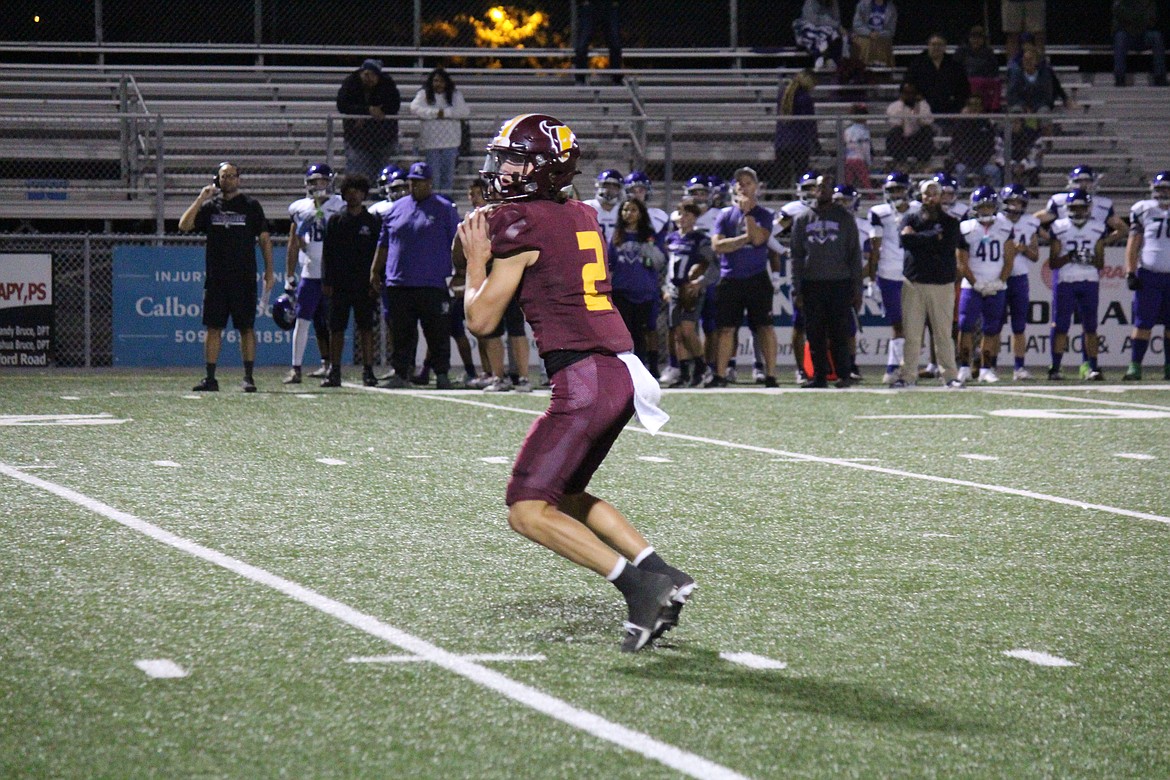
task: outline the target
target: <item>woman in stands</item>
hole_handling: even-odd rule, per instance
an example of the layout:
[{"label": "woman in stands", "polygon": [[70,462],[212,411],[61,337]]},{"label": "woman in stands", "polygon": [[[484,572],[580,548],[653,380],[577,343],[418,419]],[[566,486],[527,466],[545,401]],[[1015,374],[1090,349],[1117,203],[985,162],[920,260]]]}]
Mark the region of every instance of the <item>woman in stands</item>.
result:
[{"label": "woman in stands", "polygon": [[461,92],[456,87],[444,68],[438,67],[429,74],[422,89],[417,92],[410,106],[410,112],[421,119],[417,146],[434,173],[434,190],[452,198],[454,183],[454,175],[461,142],[461,120],[470,116],[470,111]]}]

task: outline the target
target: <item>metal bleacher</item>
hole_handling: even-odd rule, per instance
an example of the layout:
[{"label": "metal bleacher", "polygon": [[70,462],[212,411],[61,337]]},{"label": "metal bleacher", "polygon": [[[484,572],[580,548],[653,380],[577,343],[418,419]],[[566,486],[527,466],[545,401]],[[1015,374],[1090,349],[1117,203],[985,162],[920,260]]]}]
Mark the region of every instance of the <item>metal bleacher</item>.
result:
[{"label": "metal bleacher", "polygon": [[[338,85],[350,69],[324,66],[28,65],[4,64],[0,66],[0,210],[5,216],[27,219],[42,217],[157,220],[178,218],[221,159],[231,159],[244,171],[246,191],[259,197],[270,214],[279,214],[300,188],[300,176],[310,163],[324,161],[343,168],[341,122],[334,103]],[[625,71],[625,83],[613,84],[608,73],[594,75],[588,84],[575,84],[570,70],[450,69],[471,107],[472,153],[459,161],[460,183],[472,177],[482,158],[480,152],[505,117],[528,111],[550,112],[573,124],[587,153],[581,167],[587,175],[606,167],[643,166],[659,177],[673,169],[672,179],[685,178],[687,167],[715,164],[725,168],[771,160],[778,84],[794,68],[716,68]],[[1051,116],[1058,131],[1046,140],[1038,196],[1062,187],[1068,168],[1087,163],[1106,173],[1109,189],[1121,208],[1145,192],[1142,181],[1164,149],[1165,90],[1119,89],[1063,65],[1057,72],[1077,106]],[[884,170],[880,138],[885,106],[894,98],[899,70],[892,69],[877,84],[839,86],[823,73],[814,94],[821,154],[813,163],[833,166],[840,124],[858,102],[867,106],[875,144],[874,175]],[[404,98],[399,117],[402,162],[411,160],[418,125],[407,107],[427,69],[389,68]],[[788,188],[785,182],[770,182],[776,199]],[[939,163],[945,152],[946,138],[939,140]]]}]

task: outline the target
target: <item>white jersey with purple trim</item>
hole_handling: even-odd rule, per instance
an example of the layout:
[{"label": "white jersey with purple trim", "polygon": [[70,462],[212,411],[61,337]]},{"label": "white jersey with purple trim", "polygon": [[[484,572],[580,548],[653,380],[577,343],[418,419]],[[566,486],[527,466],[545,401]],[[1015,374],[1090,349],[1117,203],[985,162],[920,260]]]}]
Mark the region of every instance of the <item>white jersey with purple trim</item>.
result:
[{"label": "white jersey with purple trim", "polygon": [[948,206],[944,207],[944,211],[948,214],[961,222],[970,218],[971,212],[971,206],[965,201],[958,199]]},{"label": "white jersey with purple trim", "polygon": [[594,198],[585,201],[586,205],[591,206],[597,213],[597,217],[606,245],[610,243],[619,221],[621,201],[617,201],[610,209],[606,210],[598,198]]},{"label": "white jersey with purple trim", "polygon": [[[696,218],[695,229],[705,232],[709,235],[713,234],[714,229],[720,213],[722,209],[714,208],[708,208]],[[676,210],[669,215],[672,230],[677,229],[679,216],[679,212]]]},{"label": "white jersey with purple trim", "polygon": [[383,199],[375,203],[368,208],[368,211],[380,220],[381,220],[389,209],[394,205],[395,201],[387,199]]},{"label": "white jersey with purple trim", "polygon": [[[1017,221],[1013,222],[1002,211],[997,217],[1005,221],[1014,233],[1014,241],[1020,245],[1028,245],[1041,227],[1038,219],[1031,214],[1022,214]],[[1011,273],[1011,277],[1025,276],[1029,273],[1030,261],[1022,252],[1017,252]]]},{"label": "white jersey with purple trim", "polygon": [[[985,226],[976,219],[965,220],[960,225],[962,240],[960,247],[968,251],[968,265],[977,282],[986,282],[1000,278],[1005,260],[1004,249],[1012,228],[1007,220],[997,218],[991,225]],[[972,284],[965,276],[962,280],[962,288],[971,290]]]},{"label": "white jersey with purple trim", "polygon": [[670,220],[666,212],[656,207],[649,207],[648,205],[647,209],[651,224],[655,233],[656,237],[663,238],[669,232]]},{"label": "white jersey with purple trim", "polygon": [[881,240],[880,255],[877,270],[877,277],[899,281],[903,280],[904,260],[904,251],[901,244],[901,221],[906,215],[916,213],[921,210],[921,204],[916,201],[909,201],[906,211],[897,211],[893,205],[887,203],[877,204],[869,209],[870,236]]},{"label": "white jersey with purple trim", "polygon": [[1143,268],[1162,273],[1170,272],[1170,210],[1162,208],[1154,198],[1135,202],[1131,209],[1130,224],[1130,233],[1142,235],[1142,242],[1140,261]]},{"label": "white jersey with purple trim", "polygon": [[1103,220],[1092,218],[1079,227],[1074,224],[1066,217],[1053,222],[1049,227],[1053,240],[1061,243],[1061,254],[1075,253],[1076,259],[1058,269],[1058,283],[1067,283],[1085,281],[1099,282],[1100,277],[1097,268],[1091,264],[1097,242],[1108,232],[1108,227]]},{"label": "white jersey with purple trim", "polygon": [[291,221],[296,227],[296,234],[302,242],[298,258],[299,269],[298,273],[301,279],[320,279],[322,274],[322,252],[325,227],[330,217],[347,209],[342,196],[334,194],[318,206],[313,198],[307,197],[297,200],[290,204],[288,211]]},{"label": "white jersey with purple trim", "polygon": [[[1113,203],[1112,199],[1105,196],[1093,193],[1092,199],[1090,219],[1107,223],[1114,214]],[[1066,204],[1068,192],[1058,192],[1051,196],[1047,203],[1045,210],[1059,219],[1069,217]]]},{"label": "white jersey with purple trim", "polygon": [[773,228],[773,236],[777,237],[784,236],[790,236],[791,228],[796,219],[808,212],[810,207],[798,199],[786,203],[775,212],[775,217]]}]

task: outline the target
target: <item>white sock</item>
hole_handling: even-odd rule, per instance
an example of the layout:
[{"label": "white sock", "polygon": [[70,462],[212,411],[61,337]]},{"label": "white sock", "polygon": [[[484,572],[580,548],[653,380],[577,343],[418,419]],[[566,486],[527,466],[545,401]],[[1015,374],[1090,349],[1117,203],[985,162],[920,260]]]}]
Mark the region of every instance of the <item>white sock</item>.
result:
[{"label": "white sock", "polygon": [[888,350],[888,358],[887,365],[892,366],[900,366],[903,360],[905,338],[896,338],[890,340]]},{"label": "white sock", "polygon": [[634,558],[632,562],[635,567],[639,566],[642,561],[656,550],[653,546],[648,546]]},{"label": "white sock", "polygon": [[297,367],[303,366],[303,359],[307,345],[311,320],[297,318],[294,326],[293,339],[292,366]]},{"label": "white sock", "polygon": [[624,570],[627,564],[625,557],[620,557],[611,572],[606,577],[607,581],[614,582],[619,577]]}]

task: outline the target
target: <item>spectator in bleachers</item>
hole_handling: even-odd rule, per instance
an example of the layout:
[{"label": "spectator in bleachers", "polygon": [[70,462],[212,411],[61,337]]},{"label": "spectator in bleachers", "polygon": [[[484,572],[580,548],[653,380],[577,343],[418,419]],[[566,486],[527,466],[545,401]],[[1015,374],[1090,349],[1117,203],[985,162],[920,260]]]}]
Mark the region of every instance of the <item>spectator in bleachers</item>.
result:
[{"label": "spectator in bleachers", "polygon": [[1022,37],[1027,34],[1043,49],[1046,25],[1046,17],[1045,0],[1001,0],[1002,29],[1005,36],[1005,53],[1009,61],[1016,57],[1022,43]]},{"label": "spectator in bleachers", "polygon": [[941,34],[935,33],[929,37],[927,47],[908,64],[905,79],[913,84],[936,115],[955,114],[961,112],[970,93],[970,87],[965,69],[946,51],[947,41]]},{"label": "spectator in bleachers", "polygon": [[[955,123],[951,146],[952,170],[960,189],[972,188],[986,184],[998,189],[1002,184],[1002,171],[993,161],[997,140],[995,128],[987,118],[972,117]],[[962,114],[977,115],[985,113],[980,95],[972,94]],[[973,183],[969,181],[973,176],[978,180]]]},{"label": "spectator in bleachers", "polygon": [[380,59],[366,59],[359,68],[346,77],[337,94],[336,104],[339,112],[349,116],[343,120],[343,126],[346,154],[346,174],[364,174],[369,181],[376,181],[381,170],[396,155],[398,146],[398,122],[390,117],[397,115],[401,104],[401,96],[393,79],[383,71]]},{"label": "spectator in bleachers", "polygon": [[470,116],[470,111],[462,94],[455,86],[444,68],[438,66],[428,74],[423,86],[416,94],[410,105],[410,112],[421,119],[417,147],[433,170],[435,191],[448,197],[453,197],[454,176],[461,138],[461,120]]},{"label": "spectator in bleachers", "polygon": [[978,95],[981,99],[984,110],[991,112],[999,112],[1001,108],[1001,96],[1003,85],[1000,76],[998,59],[988,43],[985,31],[982,26],[973,26],[969,32],[967,43],[958,47],[955,53],[955,59],[964,68],[972,94]]},{"label": "spectator in bleachers", "polygon": [[838,0],[804,0],[801,15],[792,24],[797,47],[806,50],[814,60],[814,67],[819,70],[836,70],[843,56],[846,32],[841,23],[841,17]]},{"label": "spectator in bleachers", "polygon": [[876,64],[892,67],[894,63],[893,56],[893,40],[897,25],[897,9],[892,0],[859,0],[855,10],[850,38],[853,57],[859,60],[865,65]]},{"label": "spectator in bleachers", "polygon": [[[577,36],[575,42],[574,68],[583,71],[589,68],[588,50],[592,38],[595,23],[600,23],[609,52],[608,68],[620,71],[622,64],[622,55],[620,5],[618,0],[582,0],[578,8]],[[575,77],[575,83],[585,84],[585,74],[579,72]],[[613,84],[622,84],[622,76],[619,74],[612,76]]]},{"label": "spectator in bleachers", "polygon": [[933,152],[934,127],[931,106],[921,97],[914,83],[906,81],[900,85],[899,99],[892,102],[886,109],[886,114],[891,124],[886,140],[886,152],[896,166],[910,171],[920,163],[924,165],[928,162]]},{"label": "spectator in bleachers", "polygon": [[1034,114],[1050,112],[1054,108],[1056,99],[1053,78],[1053,72],[1034,44],[1025,44],[1020,64],[1009,66],[1006,98],[1009,112]]},{"label": "spectator in bleachers", "polygon": [[1164,43],[1161,33],[1157,26],[1157,10],[1155,0],[1113,0],[1114,73],[1116,86],[1126,86],[1127,54],[1130,50],[1147,48],[1151,49],[1151,79],[1154,86],[1167,86],[1167,76]]},{"label": "spectator in bleachers", "polygon": [[864,103],[854,105],[851,110],[853,119],[843,132],[843,139],[845,144],[844,183],[859,190],[869,189],[871,185],[869,180],[872,151],[872,141],[870,132],[863,118],[869,111]]},{"label": "spectator in bleachers", "polygon": [[774,173],[777,182],[788,182],[808,168],[809,158],[817,150],[817,122],[807,119],[792,120],[783,117],[812,117],[815,111],[812,90],[816,83],[813,71],[806,69],[797,74],[782,86],[778,94],[776,113],[778,117],[773,138],[776,166]]}]

